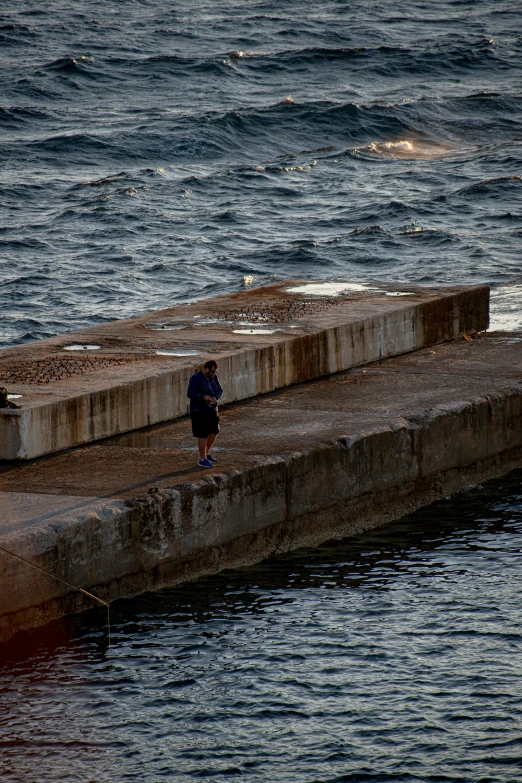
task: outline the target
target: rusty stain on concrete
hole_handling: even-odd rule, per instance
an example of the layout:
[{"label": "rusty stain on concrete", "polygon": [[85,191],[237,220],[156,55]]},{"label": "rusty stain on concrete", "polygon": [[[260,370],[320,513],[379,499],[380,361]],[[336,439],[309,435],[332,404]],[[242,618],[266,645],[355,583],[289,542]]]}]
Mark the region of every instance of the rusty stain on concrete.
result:
[{"label": "rusty stain on concrete", "polygon": [[32,385],[41,385],[46,384],[76,375],[83,375],[99,368],[120,365],[127,362],[133,361],[133,357],[97,357],[65,358],[58,355],[51,356],[46,359],[6,362],[2,363],[1,370],[3,382],[9,386]]}]

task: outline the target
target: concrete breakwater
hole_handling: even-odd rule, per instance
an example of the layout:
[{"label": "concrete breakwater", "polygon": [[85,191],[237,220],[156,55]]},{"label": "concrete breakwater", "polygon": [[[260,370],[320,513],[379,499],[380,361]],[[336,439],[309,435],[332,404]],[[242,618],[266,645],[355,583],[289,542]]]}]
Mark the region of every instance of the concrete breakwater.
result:
[{"label": "concrete breakwater", "polygon": [[[109,601],[166,586],[224,568],[254,562],[271,554],[357,532],[385,523],[445,495],[513,468],[522,457],[522,367],[519,336],[503,334],[471,336],[466,337],[298,384],[239,402],[223,410],[224,426],[217,467],[202,474],[195,466],[195,453],[187,419],[179,419],[30,462],[3,462],[0,478],[0,546]],[[4,553],[0,558],[0,638],[5,639],[17,631],[93,605],[87,598]],[[487,310],[466,314],[464,290],[460,312],[467,323],[487,324]],[[468,307],[476,306],[476,289],[471,289]]]},{"label": "concrete breakwater", "polygon": [[288,281],[140,316],[126,321],[118,321],[0,351],[0,383],[21,396],[21,410],[0,410],[0,460],[29,459],[178,417],[187,414],[186,386],[195,364],[210,354],[218,359],[227,402],[244,399],[352,367],[488,328],[488,287],[416,288],[400,291],[389,286],[378,289],[330,284],[330,295],[316,295],[317,285]]}]

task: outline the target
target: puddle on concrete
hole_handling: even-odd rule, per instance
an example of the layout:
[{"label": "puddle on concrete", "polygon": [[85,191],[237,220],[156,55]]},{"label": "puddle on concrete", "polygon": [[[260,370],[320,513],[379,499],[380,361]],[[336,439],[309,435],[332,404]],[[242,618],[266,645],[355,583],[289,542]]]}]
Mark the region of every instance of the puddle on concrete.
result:
[{"label": "puddle on concrete", "polygon": [[271,334],[281,330],[277,329],[250,328],[251,329],[234,329],[232,333],[243,334]]},{"label": "puddle on concrete", "polygon": [[63,346],[63,350],[70,351],[86,351],[99,350],[103,346],[94,344],[72,344],[67,346]]},{"label": "puddle on concrete", "polygon": [[235,325],[239,324],[243,324],[243,322],[235,320],[232,320],[220,317],[201,317],[199,320],[195,321],[194,326],[212,325],[225,326]]},{"label": "puddle on concrete", "polygon": [[179,330],[183,329],[188,328],[188,324],[157,324],[153,325],[149,325],[147,328],[150,330],[155,331],[169,330],[167,331],[174,330]]},{"label": "puddle on concrete", "polygon": [[[152,427],[116,436],[106,441],[109,444],[124,448],[148,449],[157,448],[173,451],[192,452],[195,458],[200,459],[197,455],[197,443],[193,440],[188,441],[185,436],[181,441],[179,433],[171,433],[165,430],[164,425],[152,425]],[[214,445],[211,451],[216,452],[226,451],[224,447]],[[187,432],[190,432],[190,422],[187,425]]]},{"label": "puddle on concrete", "polygon": [[354,283],[333,283],[329,282],[321,283],[314,282],[314,283],[305,284],[286,289],[288,292],[322,296],[336,296],[344,292],[355,291],[370,291],[379,289],[365,285]]},{"label": "puddle on concrete", "polygon": [[180,357],[187,356],[194,356],[201,355],[202,352],[198,350],[186,349],[178,348],[180,349],[159,349],[154,352],[158,355],[165,356],[176,356]]},{"label": "puddle on concrete", "polygon": [[194,321],[194,326],[233,323],[224,318],[217,316],[210,316],[196,315],[192,317]]},{"label": "puddle on concrete", "polygon": [[305,284],[287,289],[288,292],[322,296],[336,296],[344,292],[348,292],[373,291],[377,293],[385,293],[386,296],[393,296],[397,297],[414,295],[414,292],[399,291],[389,292],[383,292],[377,287],[354,283],[328,283],[315,283]]},{"label": "puddle on concrete", "polygon": [[414,293],[412,292],[403,292],[397,291],[399,292],[386,292],[386,296],[407,296],[414,295]]}]

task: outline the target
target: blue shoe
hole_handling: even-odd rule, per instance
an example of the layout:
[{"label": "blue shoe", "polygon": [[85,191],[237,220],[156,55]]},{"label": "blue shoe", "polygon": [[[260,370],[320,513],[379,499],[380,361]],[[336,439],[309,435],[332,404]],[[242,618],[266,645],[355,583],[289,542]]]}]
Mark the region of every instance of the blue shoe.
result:
[{"label": "blue shoe", "polygon": [[216,464],[218,461],[214,456],[209,453],[208,452],[206,459],[208,461],[212,463],[212,464]]},{"label": "blue shoe", "polygon": [[212,462],[211,462],[206,459],[203,459],[199,461],[198,466],[204,468],[209,468],[213,467]]}]

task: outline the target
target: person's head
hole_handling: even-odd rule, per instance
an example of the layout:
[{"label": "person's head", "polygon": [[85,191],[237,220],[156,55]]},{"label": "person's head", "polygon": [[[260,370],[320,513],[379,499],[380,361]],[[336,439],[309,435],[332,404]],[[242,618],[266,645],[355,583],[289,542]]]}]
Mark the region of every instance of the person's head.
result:
[{"label": "person's head", "polygon": [[218,367],[218,363],[214,360],[209,360],[204,364],[203,368],[203,372],[206,377],[214,377],[217,371]]}]

